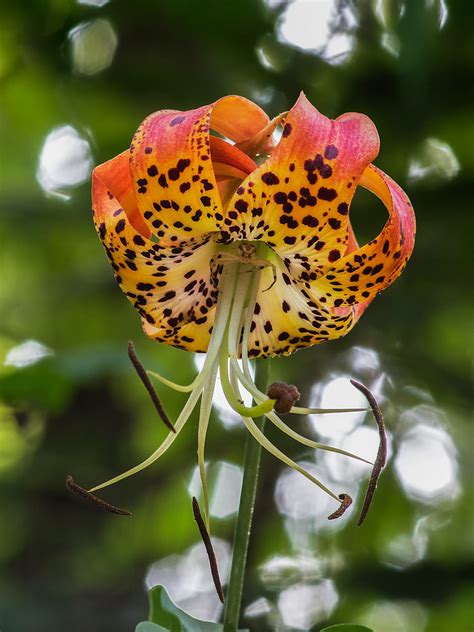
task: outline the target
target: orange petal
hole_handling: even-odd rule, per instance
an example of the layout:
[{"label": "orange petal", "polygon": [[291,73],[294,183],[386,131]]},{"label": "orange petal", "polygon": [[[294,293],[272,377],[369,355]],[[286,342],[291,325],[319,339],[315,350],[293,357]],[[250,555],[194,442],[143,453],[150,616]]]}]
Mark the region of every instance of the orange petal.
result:
[{"label": "orange petal", "polygon": [[287,115],[281,141],[268,160],[244,181],[229,204],[225,223],[228,239],[264,240],[283,258],[292,276],[308,285],[333,265],[334,261],[345,254],[348,244],[349,219],[348,212],[350,203],[362,172],[378,153],[379,141],[375,126],[365,115],[349,113],[333,121],[320,114],[302,94],[297,102]]},{"label": "orange petal", "polygon": [[211,117],[211,128],[223,135],[231,139],[237,143],[248,140],[257,134],[263,128],[268,124],[269,119],[266,113],[257,105],[251,101],[243,97],[234,95],[230,95],[217,101],[213,109]]},{"label": "orange petal", "polygon": [[211,269],[211,261],[215,251],[214,240],[209,236],[194,239],[166,249],[149,239],[147,234],[136,229],[120,201],[121,194],[126,195],[126,190],[118,182],[117,187],[106,185],[113,184],[107,177],[111,174],[120,174],[121,162],[115,158],[117,169],[105,168],[105,178],[101,167],[93,172],[93,209],[95,226],[111,263],[117,281],[124,293],[143,318],[153,329],[153,337],[174,346],[194,351],[204,351],[207,347],[214,316],[213,312],[218,295]]},{"label": "orange petal", "polygon": [[149,237],[151,232],[142,217],[137,206],[133,189],[129,165],[129,151],[126,150],[114,158],[95,168],[92,177],[92,197],[97,221],[102,222],[102,216],[107,216],[110,211],[115,212],[118,206],[122,208],[132,226],[142,235]]},{"label": "orange petal", "polygon": [[[389,212],[389,218],[380,234],[366,245],[341,258],[326,275],[315,282],[312,287],[313,293],[319,295],[319,300],[328,306],[355,305],[362,302],[366,306],[376,295],[396,280],[403,270],[413,250],[415,234],[415,218],[412,206],[406,194],[390,177],[371,164],[364,172],[359,183],[380,198]],[[359,308],[356,313],[359,317],[363,310]]]},{"label": "orange petal", "polygon": [[221,163],[236,168],[242,173],[244,178],[258,167],[257,165],[250,157],[233,145],[220,138],[211,135],[210,140],[210,144],[211,156],[213,163]]}]

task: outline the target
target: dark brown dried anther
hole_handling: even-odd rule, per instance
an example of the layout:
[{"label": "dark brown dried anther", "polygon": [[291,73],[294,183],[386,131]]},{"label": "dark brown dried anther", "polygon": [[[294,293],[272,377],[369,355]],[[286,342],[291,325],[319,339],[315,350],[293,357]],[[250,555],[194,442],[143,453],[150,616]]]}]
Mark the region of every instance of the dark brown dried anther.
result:
[{"label": "dark brown dried anther", "polygon": [[132,516],[131,512],[117,507],[98,497],[76,483],[71,475],[66,476],[66,486],[69,491],[101,509],[117,515]]},{"label": "dark brown dried anther", "polygon": [[340,518],[346,511],[349,508],[353,501],[350,495],[345,493],[343,493],[338,496],[340,498],[341,502],[340,506],[331,514],[328,516],[328,520],[332,520]]},{"label": "dark brown dried anther", "polygon": [[387,439],[384,422],[383,415],[379,406],[374,396],[366,386],[354,380],[350,380],[351,384],[361,392],[362,392],[369,402],[377,424],[379,432],[379,447],[372,471],[367,490],[363,506],[358,521],[358,526],[362,525],[366,518],[372,502],[379,478],[387,460]]},{"label": "dark brown dried anther", "polygon": [[137,356],[133,342],[129,341],[128,346],[128,355],[139,377],[147,390],[154,405],[161,419],[170,430],[175,433],[176,431],[165,410],[153,385],[150,380],[146,371]]},{"label": "dark brown dried anther", "polygon": [[198,526],[200,534],[206,549],[209,561],[211,573],[217,594],[221,602],[224,603],[224,595],[219,575],[217,561],[210,537],[201,514],[197,499],[193,496],[192,503],[193,515]]},{"label": "dark brown dried anther", "polygon": [[281,381],[276,381],[269,386],[267,393],[268,397],[275,400],[274,410],[280,414],[285,414],[290,412],[293,406],[300,398],[300,393],[296,386],[285,383]]}]

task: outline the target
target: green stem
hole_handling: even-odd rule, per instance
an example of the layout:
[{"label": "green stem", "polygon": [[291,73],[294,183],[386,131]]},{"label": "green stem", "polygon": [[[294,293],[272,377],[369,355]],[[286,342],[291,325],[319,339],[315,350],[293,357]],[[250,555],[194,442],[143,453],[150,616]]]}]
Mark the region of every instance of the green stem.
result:
[{"label": "green stem", "polygon": [[[226,597],[226,605],[224,617],[224,632],[236,632],[238,628],[246,561],[256,493],[261,451],[261,445],[247,432],[245,452],[243,477],[239,509],[234,535],[232,564],[229,584]],[[269,366],[269,360],[257,360],[255,380],[257,388],[262,392],[266,392],[268,384]],[[256,425],[263,432],[266,417],[263,416],[255,420]]]}]

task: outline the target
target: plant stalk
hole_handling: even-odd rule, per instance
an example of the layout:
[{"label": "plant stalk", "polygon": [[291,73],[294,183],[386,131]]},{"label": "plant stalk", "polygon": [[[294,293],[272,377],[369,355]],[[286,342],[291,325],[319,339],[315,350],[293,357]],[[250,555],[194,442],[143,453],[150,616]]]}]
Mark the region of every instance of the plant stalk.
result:
[{"label": "plant stalk", "polygon": [[[261,445],[247,432],[244,461],[243,479],[242,484],[239,508],[234,535],[232,564],[229,583],[226,596],[226,604],[224,616],[224,632],[237,632],[239,622],[243,585],[256,493],[261,453]],[[258,389],[265,393],[268,386],[269,360],[259,359],[256,362],[256,369],[255,382]],[[254,420],[256,424],[263,433],[265,422],[265,415]]]}]

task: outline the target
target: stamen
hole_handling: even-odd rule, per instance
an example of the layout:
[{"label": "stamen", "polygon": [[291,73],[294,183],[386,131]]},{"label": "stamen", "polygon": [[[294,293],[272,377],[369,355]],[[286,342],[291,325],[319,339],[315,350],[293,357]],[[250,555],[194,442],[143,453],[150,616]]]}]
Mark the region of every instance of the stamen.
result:
[{"label": "stamen", "polygon": [[210,537],[202,517],[198,502],[194,496],[192,500],[193,515],[197,524],[204,544],[206,549],[209,561],[211,573],[217,594],[221,602],[224,603],[224,595],[219,575],[217,561]]},{"label": "stamen", "polygon": [[129,341],[128,346],[128,355],[139,377],[147,390],[154,405],[162,421],[172,432],[176,432],[176,431],[167,414],[156,391],[149,378],[143,366],[137,357],[134,345],[132,341]]},{"label": "stamen", "polygon": [[99,508],[111,513],[118,515],[131,516],[131,512],[128,511],[115,506],[91,493],[91,492],[80,486],[73,479],[72,475],[68,475],[66,478],[66,486],[70,492],[78,496]]},{"label": "stamen", "polygon": [[361,526],[365,520],[369,511],[377,486],[378,480],[385,465],[387,460],[387,439],[383,415],[379,406],[374,396],[368,388],[362,384],[354,380],[350,380],[351,384],[357,389],[364,394],[370,405],[378,427],[379,435],[379,447],[369,482],[364,502],[358,521],[357,525]]},{"label": "stamen", "polygon": [[216,377],[218,368],[216,364],[211,373],[202,393],[198,429],[198,447],[197,451],[198,461],[204,504],[204,517],[208,533],[210,533],[209,506],[205,467],[205,445],[206,437],[212,406],[212,402],[215,386]]},{"label": "stamen", "polygon": [[300,414],[304,415],[313,414],[329,414],[342,413],[365,412],[372,410],[369,408],[341,408],[333,409],[315,408],[293,407],[290,412],[293,414]]},{"label": "stamen", "polygon": [[340,507],[338,509],[328,516],[328,520],[332,520],[340,518],[346,511],[352,503],[353,501],[350,495],[345,493],[341,493],[339,497],[341,501]]},{"label": "stamen", "polygon": [[280,414],[285,414],[291,411],[294,403],[300,399],[300,393],[296,386],[280,381],[276,381],[269,386],[267,393],[268,397],[276,400],[274,408],[275,411]]},{"label": "stamen", "polygon": [[116,483],[141,471],[151,465],[165,453],[175,440],[183,428],[193,411],[203,391],[206,382],[215,369],[219,351],[223,345],[223,339],[225,334],[233,297],[236,279],[235,269],[225,270],[226,280],[226,291],[221,294],[218,301],[212,334],[203,368],[194,381],[194,386],[174,426],[175,432],[169,434],[158,448],[149,457],[139,464],[123,473],[89,490],[93,492]]}]

